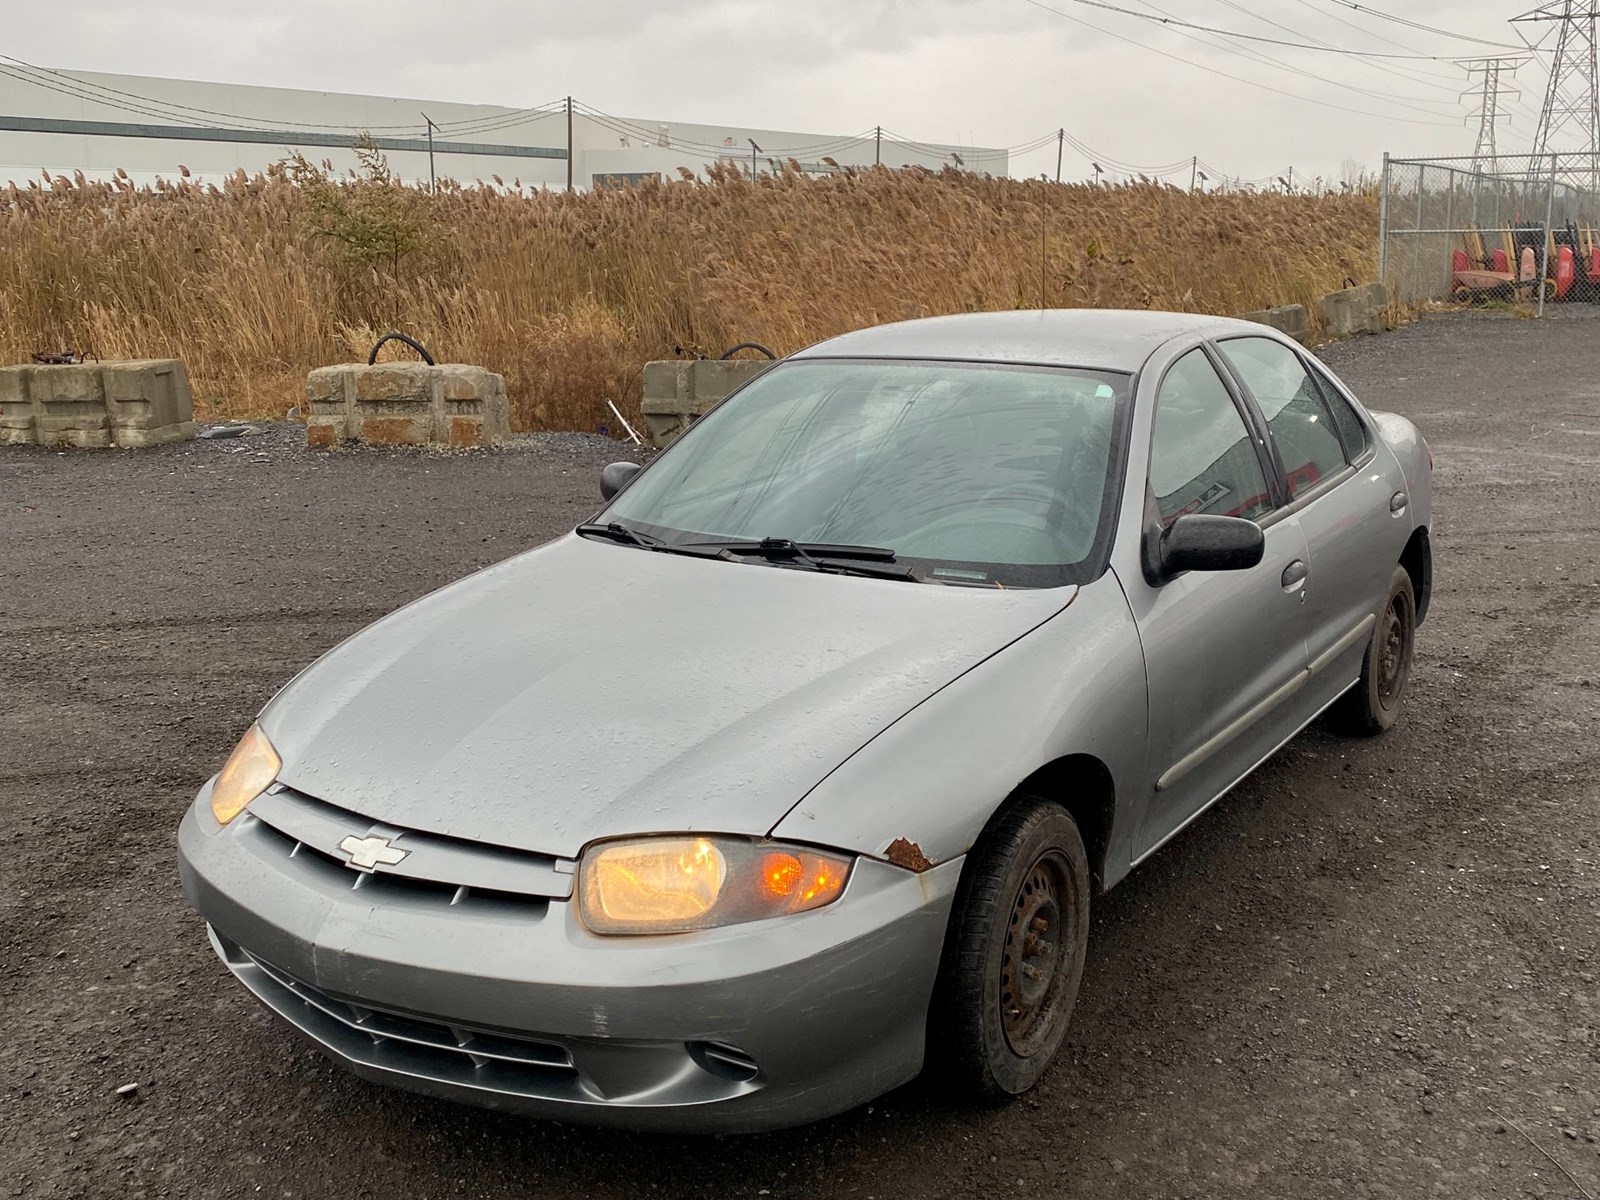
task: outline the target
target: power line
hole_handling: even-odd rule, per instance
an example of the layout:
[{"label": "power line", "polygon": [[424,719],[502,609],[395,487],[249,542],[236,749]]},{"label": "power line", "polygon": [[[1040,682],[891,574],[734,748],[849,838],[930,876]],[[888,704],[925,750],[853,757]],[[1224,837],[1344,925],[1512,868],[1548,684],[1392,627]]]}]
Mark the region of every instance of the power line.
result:
[{"label": "power line", "polygon": [[[1285,47],[1357,57],[1384,59],[1422,59],[1434,61],[1448,61],[1448,56],[1412,54],[1396,54],[1373,51],[1365,51],[1268,37],[1208,26],[1172,17],[1157,16],[1109,3],[1105,0],[1070,0],[1075,3],[1136,18],[1144,21]],[[1024,0],[1028,4],[1064,15],[1039,0]]]},{"label": "power line", "polygon": [[[1458,81],[1456,76],[1412,66],[1401,67],[1389,60],[1371,61],[1363,59],[1358,62],[1369,69],[1402,78],[1437,90],[1455,94]],[[1303,7],[1321,17],[1329,18],[1359,33],[1401,50],[1421,55],[1425,52],[1414,46],[1366,29],[1333,13],[1326,13],[1311,4],[1310,0],[1295,0]],[[1256,15],[1259,19],[1320,44],[1331,46],[1326,40],[1283,25],[1236,3],[1232,0],[1221,0],[1229,6],[1247,14]],[[1449,83],[1431,82],[1439,80]]]},{"label": "power line", "polygon": [[[260,132],[333,131],[355,135],[365,132],[423,131],[424,125],[366,125],[360,126],[273,120],[256,118],[174,102],[157,100],[141,94],[87,81],[68,73],[40,67],[0,53],[0,70],[18,82],[123,112],[196,127],[196,116],[219,117],[234,123],[225,128]],[[551,104],[534,108],[508,111],[483,117],[431,123],[436,130],[458,136],[491,132],[550,114]]]},{"label": "power line", "polygon": [[1523,49],[1512,44],[1492,41],[1458,33],[1414,21],[1378,10],[1351,0],[1329,0],[1347,8],[1422,31],[1442,36],[1502,49],[1518,50]]},{"label": "power line", "polygon": [[[267,120],[161,100],[86,80],[62,71],[37,66],[9,55],[0,54],[0,58],[27,74],[13,76],[19,80],[123,109],[166,119],[178,118],[193,123],[193,115],[222,118],[243,126],[275,129],[280,127],[342,131],[350,127],[331,124]],[[406,125],[370,126],[374,130],[417,130],[423,127],[414,122]],[[132,106],[114,103],[108,95],[135,102]],[[49,75],[51,83],[36,77]]]},{"label": "power line", "polygon": [[1242,77],[1155,47],[1045,4],[1038,0],[1024,1],[1064,19],[1150,52],[1212,74],[1278,95],[1327,108],[1372,118],[1412,124],[1445,127],[1454,127],[1454,123],[1446,121],[1429,121],[1376,113],[1330,102],[1322,101]]},{"label": "power line", "polygon": [[[1275,69],[1408,108],[1432,117],[1444,115],[1418,105],[1445,103],[1421,97],[1406,97],[1371,90],[1343,82],[1281,62],[1267,54],[1245,46],[1229,45],[1232,35],[1221,35],[1229,40],[1218,41],[1209,36],[1189,33],[1181,29],[1174,31],[1199,43],[1231,54],[1240,55]],[[1149,0],[1139,0],[1162,15],[1170,15]],[[1453,108],[1460,99],[1455,96],[1450,103]]]}]

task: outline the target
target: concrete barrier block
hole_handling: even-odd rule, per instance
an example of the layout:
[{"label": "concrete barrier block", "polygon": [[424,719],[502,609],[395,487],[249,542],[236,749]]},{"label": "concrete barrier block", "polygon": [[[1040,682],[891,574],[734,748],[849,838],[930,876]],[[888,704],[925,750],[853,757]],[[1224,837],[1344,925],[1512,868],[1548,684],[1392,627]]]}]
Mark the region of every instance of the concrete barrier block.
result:
[{"label": "concrete barrier block", "polygon": [[1304,305],[1287,305],[1241,314],[1242,319],[1266,325],[1281,331],[1298,342],[1304,343],[1307,337],[1308,325],[1308,315]]},{"label": "concrete barrier block", "polygon": [[1345,289],[1325,295],[1322,300],[1322,311],[1326,330],[1330,337],[1345,337],[1360,332],[1381,332],[1388,301],[1385,286],[1379,282]]},{"label": "concrete barrier block", "polygon": [[769,359],[739,359],[713,360],[707,359],[693,362],[693,396],[702,413],[772,365]]},{"label": "concrete barrier block", "polygon": [[345,424],[343,416],[307,416],[307,445],[312,448],[325,449],[336,449],[345,439]]},{"label": "concrete barrier block", "polygon": [[176,360],[135,360],[65,364],[29,365],[0,368],[0,441],[91,448],[118,447],[135,448],[195,438],[192,398],[182,363]]},{"label": "concrete barrier block", "polygon": [[394,362],[377,364],[348,364],[315,369],[307,377],[307,445],[328,449],[348,440],[386,446],[444,444],[457,447],[495,446],[510,436],[509,404],[503,377],[475,365]]},{"label": "concrete barrier block", "polygon": [[35,415],[26,384],[26,367],[0,367],[0,443],[7,444],[27,443],[33,440]]},{"label": "concrete barrier block", "polygon": [[645,399],[661,402],[668,402],[688,399],[692,393],[691,373],[693,362],[685,360],[652,361],[645,365],[643,377],[643,394]]},{"label": "concrete barrier block", "polygon": [[668,445],[699,417],[745,383],[772,365],[769,360],[703,360],[655,361],[646,365],[641,410],[651,444],[659,448]]}]

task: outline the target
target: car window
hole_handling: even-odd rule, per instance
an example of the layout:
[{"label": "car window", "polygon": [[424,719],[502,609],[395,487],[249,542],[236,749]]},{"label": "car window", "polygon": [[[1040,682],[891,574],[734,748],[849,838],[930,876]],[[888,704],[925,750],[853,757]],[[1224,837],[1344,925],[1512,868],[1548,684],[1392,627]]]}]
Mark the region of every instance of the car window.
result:
[{"label": "car window", "polygon": [[1044,587],[1084,581],[1079,570],[1098,557],[1108,535],[1130,380],[1125,374],[1067,369],[902,361],[798,360],[771,368],[697,423],[611,505],[606,517],[639,526],[671,543],[778,537],[810,542],[867,544],[893,549],[899,559],[945,581]]},{"label": "car window", "polygon": [[1298,355],[1280,342],[1262,337],[1241,337],[1220,341],[1217,346],[1249,390],[1266,419],[1287,475],[1291,497],[1298,497],[1346,465],[1345,449],[1338,429],[1318,389]]},{"label": "car window", "polygon": [[1255,518],[1269,511],[1272,506],[1265,473],[1244,420],[1205,352],[1196,348],[1179,359],[1168,371],[1158,391],[1150,459],[1150,481],[1163,526],[1180,516],[1195,513]]},{"label": "car window", "polygon": [[1353,463],[1364,454],[1368,447],[1367,433],[1358,416],[1344,395],[1314,360],[1310,364],[1310,369],[1320,388],[1324,400],[1332,415],[1348,460]]}]

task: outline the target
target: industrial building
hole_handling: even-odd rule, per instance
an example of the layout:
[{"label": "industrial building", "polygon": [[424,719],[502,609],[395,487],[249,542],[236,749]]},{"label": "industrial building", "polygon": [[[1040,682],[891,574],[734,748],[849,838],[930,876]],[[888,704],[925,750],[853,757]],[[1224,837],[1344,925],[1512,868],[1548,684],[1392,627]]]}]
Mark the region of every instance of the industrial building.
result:
[{"label": "industrial building", "polygon": [[352,143],[363,131],[376,138],[396,175],[411,182],[438,178],[536,188],[586,188],[633,183],[650,176],[678,177],[680,168],[701,177],[718,160],[763,173],[793,158],[806,172],[821,173],[848,166],[952,166],[1001,176],[1009,169],[1005,149],[912,142],[877,129],[846,136],[688,123],[659,118],[621,118],[567,98],[523,108],[224,84],[43,68],[0,58],[0,182],[38,180],[42,172],[106,179],[120,170],[140,185],[181,174],[213,183],[241,168],[253,174],[297,151],[316,163],[327,159],[340,174],[356,166]]}]

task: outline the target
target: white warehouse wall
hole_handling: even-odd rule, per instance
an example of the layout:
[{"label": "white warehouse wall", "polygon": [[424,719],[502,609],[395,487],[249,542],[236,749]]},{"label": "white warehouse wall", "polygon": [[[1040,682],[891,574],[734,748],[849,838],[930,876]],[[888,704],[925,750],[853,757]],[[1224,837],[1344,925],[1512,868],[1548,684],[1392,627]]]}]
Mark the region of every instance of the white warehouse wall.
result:
[{"label": "white warehouse wall", "polygon": [[[38,179],[41,171],[106,179],[122,168],[137,184],[178,177],[180,165],[201,181],[215,182],[241,168],[254,174],[298,149],[314,162],[329,159],[341,174],[358,164],[347,142],[362,130],[392,142],[421,145],[427,135],[423,112],[435,123],[435,169],[441,178],[563,188],[567,181],[567,117],[563,108],[541,112],[506,107],[7,66],[0,74],[0,184]],[[808,170],[825,171],[824,153],[842,166],[870,166],[879,148],[871,136],[853,141],[834,135],[584,114],[579,108],[572,120],[573,186],[587,189],[595,179],[652,172],[674,177],[681,166],[700,176],[716,158],[729,158],[749,170],[752,140],[760,146],[758,170],[771,170],[769,159],[797,158]],[[968,169],[1003,176],[1008,167],[1006,151],[982,147],[901,143],[884,138],[881,158],[886,166],[919,165],[936,169],[960,161]],[[390,145],[384,151],[396,173],[409,181],[428,179],[427,152]],[[132,136],[117,130],[130,126],[158,136]],[[454,152],[452,144],[489,152]]]}]

